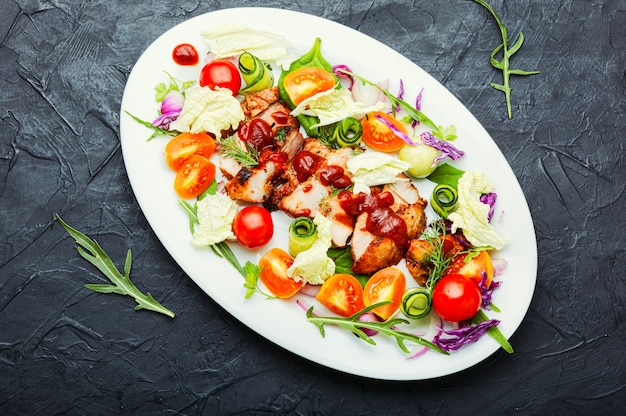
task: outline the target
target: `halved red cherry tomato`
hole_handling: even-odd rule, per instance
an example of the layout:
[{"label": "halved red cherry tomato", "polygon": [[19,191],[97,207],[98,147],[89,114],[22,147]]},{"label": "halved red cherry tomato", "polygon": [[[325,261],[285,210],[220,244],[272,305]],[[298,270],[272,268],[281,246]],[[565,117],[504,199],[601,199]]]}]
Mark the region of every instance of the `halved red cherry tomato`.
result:
[{"label": "halved red cherry tomato", "polygon": [[443,319],[450,322],[460,322],[471,318],[477,313],[480,308],[482,300],[480,290],[477,284],[470,280],[459,274],[451,274],[441,278],[435,285],[432,294],[432,309]]},{"label": "halved red cherry tomato", "polygon": [[384,320],[386,320],[393,316],[399,311],[402,301],[402,297],[406,287],[406,281],[404,273],[399,269],[395,267],[388,267],[380,270],[370,277],[365,286],[363,295],[365,307],[380,302],[389,301],[392,302],[374,309],[371,311]]},{"label": "halved red cherry tomato", "polygon": [[362,138],[365,144],[375,150],[382,152],[394,152],[399,150],[406,142],[401,138],[383,121],[377,117],[381,117],[400,131],[407,135],[407,130],[403,123],[386,113],[377,111],[368,113],[361,121],[362,129]]},{"label": "halved red cherry tomato", "polygon": [[185,132],[178,135],[169,141],[165,148],[166,161],[169,167],[175,171],[178,171],[185,161],[191,156],[195,154],[201,155],[208,159],[212,156],[215,148],[215,141],[206,133],[202,133],[194,134]]},{"label": "halved red cherry tomato", "polygon": [[269,242],[273,236],[274,228],[273,221],[270,212],[266,209],[260,206],[251,205],[243,208],[236,215],[233,224],[233,231],[238,241],[246,247],[251,248],[261,247]]},{"label": "halved red cherry tomato", "polygon": [[288,298],[294,295],[302,288],[304,280],[297,282],[287,275],[287,270],[293,262],[294,258],[284,250],[279,248],[272,248],[260,258],[258,265],[261,269],[259,277],[262,282],[273,295],[282,298]]},{"label": "halved red cherry tomato", "polygon": [[445,270],[444,275],[451,274],[460,274],[467,278],[472,280],[477,284],[479,284],[483,278],[483,272],[486,277],[485,284],[487,288],[490,287],[493,278],[494,270],[492,261],[487,251],[482,250],[475,256],[468,260],[468,253],[461,253],[454,258],[447,269]]},{"label": "halved red cherry tomato", "polygon": [[316,94],[330,89],[335,87],[336,81],[333,75],[324,69],[316,67],[303,67],[295,70],[286,75],[283,80],[284,88],[292,102],[296,106],[304,100]]},{"label": "halved red cherry tomato", "polygon": [[178,170],[174,182],[174,189],[181,198],[186,199],[195,198],[207,189],[215,178],[216,166],[208,159],[200,155],[193,155],[186,159]]},{"label": "halved red cherry tomato", "polygon": [[202,68],[199,81],[201,87],[207,86],[211,89],[218,87],[230,89],[233,95],[237,95],[241,86],[241,76],[235,64],[227,59],[217,59],[208,63]]},{"label": "halved red cherry tomato", "polygon": [[362,287],[357,279],[353,276],[349,274],[335,274],[326,280],[322,285],[316,297],[320,303],[332,312],[345,317],[353,315],[364,308],[363,293]]}]

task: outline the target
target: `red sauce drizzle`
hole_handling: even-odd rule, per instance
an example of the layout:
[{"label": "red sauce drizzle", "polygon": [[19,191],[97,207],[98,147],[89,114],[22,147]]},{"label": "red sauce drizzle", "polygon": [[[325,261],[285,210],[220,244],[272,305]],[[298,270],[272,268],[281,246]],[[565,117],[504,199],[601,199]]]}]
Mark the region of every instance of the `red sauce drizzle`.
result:
[{"label": "red sauce drizzle", "polygon": [[190,66],[196,65],[199,61],[199,56],[197,50],[190,44],[184,43],[176,46],[173,51],[172,56],[175,63],[179,65]]},{"label": "red sauce drizzle", "polygon": [[361,193],[356,195],[352,194],[348,191],[342,191],[338,196],[340,205],[349,216],[356,217],[364,212],[368,213],[366,224],[366,230],[377,236],[387,237],[395,241],[400,247],[404,247],[408,246],[407,227],[405,221],[394,212],[390,207],[394,202],[393,194],[384,191],[374,195],[368,195]]},{"label": "red sauce drizzle", "polygon": [[337,188],[344,188],[352,184],[351,178],[347,175],[342,167],[334,165],[330,165],[323,168],[319,173],[320,181],[323,185],[327,186],[331,185]]},{"label": "red sauce drizzle", "polygon": [[323,158],[307,150],[302,150],[295,156],[292,163],[296,172],[297,178],[299,182],[303,182],[318,170],[319,165]]},{"label": "red sauce drizzle", "polygon": [[248,125],[241,123],[238,133],[241,140],[247,143],[255,149],[255,150],[260,151],[267,147],[273,146],[273,136],[271,126],[264,120],[260,118],[256,118],[251,120]]},{"label": "red sauce drizzle", "polygon": [[275,112],[271,115],[271,116],[275,122],[281,125],[285,125],[288,124],[289,119],[289,115],[286,113],[279,111]]}]

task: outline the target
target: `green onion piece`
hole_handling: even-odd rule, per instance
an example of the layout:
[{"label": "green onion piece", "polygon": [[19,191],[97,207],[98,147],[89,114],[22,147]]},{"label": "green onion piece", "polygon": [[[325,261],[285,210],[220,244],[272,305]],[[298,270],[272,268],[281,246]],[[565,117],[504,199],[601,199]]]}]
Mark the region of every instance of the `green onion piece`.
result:
[{"label": "green onion piece", "polygon": [[413,319],[418,319],[424,317],[430,312],[431,306],[431,295],[429,290],[422,288],[413,288],[407,290],[404,294],[402,299],[401,308],[402,313],[407,317]]},{"label": "green onion piece", "polygon": [[434,211],[443,218],[447,218],[449,213],[455,209],[458,199],[458,193],[456,188],[447,184],[438,184],[434,189],[431,198],[431,205]]},{"label": "green onion piece", "polygon": [[352,147],[357,145],[361,141],[362,133],[362,127],[359,121],[352,117],[348,117],[337,123],[332,138],[340,147]]},{"label": "green onion piece", "polygon": [[316,226],[310,218],[306,217],[297,217],[291,223],[289,229],[289,233],[288,248],[291,255],[295,257],[299,253],[311,247],[315,240],[317,235],[317,231]]},{"label": "green onion piece", "polygon": [[255,56],[247,52],[243,52],[239,57],[238,66],[240,72],[247,85],[246,87],[241,89],[240,93],[248,93],[257,92],[272,87],[274,79],[272,72],[262,61]]}]

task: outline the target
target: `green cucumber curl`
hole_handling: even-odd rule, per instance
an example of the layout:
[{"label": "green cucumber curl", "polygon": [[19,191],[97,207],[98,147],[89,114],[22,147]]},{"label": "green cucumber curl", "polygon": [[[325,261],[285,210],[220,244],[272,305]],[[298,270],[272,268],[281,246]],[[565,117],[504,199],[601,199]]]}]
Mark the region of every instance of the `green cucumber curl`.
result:
[{"label": "green cucumber curl", "polygon": [[309,217],[297,217],[290,223],[289,230],[288,248],[291,255],[295,257],[297,254],[310,248],[315,241],[317,236],[317,226]]}]

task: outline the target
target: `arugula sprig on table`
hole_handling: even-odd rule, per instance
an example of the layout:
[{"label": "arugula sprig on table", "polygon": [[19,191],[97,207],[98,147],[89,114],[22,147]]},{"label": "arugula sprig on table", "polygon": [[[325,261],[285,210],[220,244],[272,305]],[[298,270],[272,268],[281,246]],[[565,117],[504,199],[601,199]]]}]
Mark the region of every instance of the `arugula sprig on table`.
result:
[{"label": "arugula sprig on table", "polygon": [[96,241],[91,239],[84,234],[68,225],[57,214],[56,218],[63,227],[77,243],[77,249],[81,257],[87,260],[99,270],[109,279],[112,284],[86,284],[85,287],[96,292],[103,293],[112,293],[130,296],[136,300],[137,304],[134,310],[139,310],[143,309],[161,313],[173,318],[176,315],[170,310],[161,305],[149,292],[144,295],[134,284],[130,279],[130,273],[132,258],[131,249],[128,250],[124,267],[124,275],[119,272],[110,258]]},{"label": "arugula sprig on table", "polygon": [[[512,119],[511,98],[510,75],[520,75],[525,76],[530,75],[539,74],[539,71],[527,71],[519,69],[510,69],[510,59],[522,46],[524,39],[523,33],[520,31],[517,39],[509,49],[509,42],[507,30],[499,17],[490,5],[482,0],[473,0],[488,10],[495,19],[501,33],[502,43],[493,50],[490,56],[490,62],[493,67],[502,71],[503,77],[503,84],[498,84],[491,82],[490,86],[497,90],[502,91],[505,95],[505,99],[507,107],[508,118]],[[499,61],[494,57],[502,50],[502,59]]]}]

